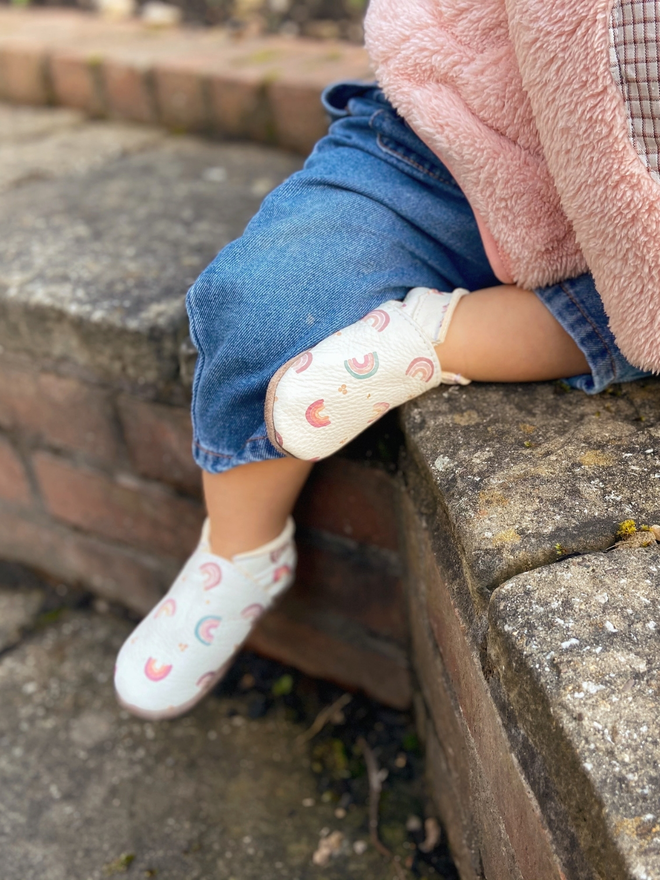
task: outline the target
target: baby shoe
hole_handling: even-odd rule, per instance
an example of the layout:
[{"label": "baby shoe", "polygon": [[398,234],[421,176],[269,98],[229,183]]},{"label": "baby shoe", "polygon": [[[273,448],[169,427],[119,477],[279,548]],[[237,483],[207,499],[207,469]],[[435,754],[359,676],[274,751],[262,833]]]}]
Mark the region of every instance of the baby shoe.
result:
[{"label": "baby shoe", "polygon": [[173,718],[187,712],[219,681],[228,669],[234,656],[261,615],[293,581],[296,562],[293,521],[290,517],[282,534],[273,541],[253,551],[235,556],[231,561],[212,554],[209,540],[209,520],[205,522],[199,545],[185,565],[167,594],[137,627],[120,650],[115,670],[115,689],[119,703],[134,715],[151,720]]},{"label": "baby shoe", "polygon": [[468,384],[469,380],[455,374],[442,371],[434,347],[444,340],[456,305],[468,291],[461,289],[446,293],[424,288],[415,288],[409,292],[404,301],[388,301],[357,322],[327,338],[282,366],[270,381],[266,401],[265,414],[270,442],[280,451],[300,459],[315,461],[331,455],[391,409],[441,384]]}]

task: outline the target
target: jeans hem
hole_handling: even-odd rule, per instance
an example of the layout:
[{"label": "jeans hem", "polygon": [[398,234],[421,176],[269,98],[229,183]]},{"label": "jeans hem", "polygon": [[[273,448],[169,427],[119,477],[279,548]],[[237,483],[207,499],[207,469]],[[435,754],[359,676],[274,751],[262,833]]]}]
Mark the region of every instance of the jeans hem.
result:
[{"label": "jeans hem", "polygon": [[[587,308],[581,302],[580,285],[584,284],[586,275],[548,287],[536,289],[535,293],[584,354],[591,372],[567,378],[566,382],[571,386],[591,395],[599,393],[615,382],[627,382],[650,375],[633,367],[625,360],[612,339],[612,345],[608,344],[609,329],[604,334]],[[589,296],[597,296],[594,290],[589,290]],[[590,280],[590,286],[594,283]]]},{"label": "jeans hem", "polygon": [[285,457],[273,447],[266,436],[250,439],[242,449],[235,453],[226,453],[213,451],[203,446],[197,441],[193,441],[192,453],[195,463],[203,470],[212,474],[222,473],[241,465],[266,460],[278,459]]}]

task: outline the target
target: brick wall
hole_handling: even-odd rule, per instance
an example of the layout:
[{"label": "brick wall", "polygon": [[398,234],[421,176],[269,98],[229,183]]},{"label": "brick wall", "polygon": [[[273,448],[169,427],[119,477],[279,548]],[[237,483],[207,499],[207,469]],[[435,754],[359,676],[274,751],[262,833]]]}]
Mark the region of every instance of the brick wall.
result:
[{"label": "brick wall", "polygon": [[[191,429],[187,408],[147,400],[82,377],[45,371],[26,358],[0,355],[0,558],[26,564],[50,576],[82,586],[142,614],[157,601],[197,542],[203,515],[200,474],[190,457]],[[410,689],[406,656],[407,630],[401,586],[395,506],[396,482],[381,470],[350,460],[335,459],[318,466],[295,512],[299,528],[300,566],[296,585],[253,635],[250,646],[315,675],[329,677],[401,708],[409,703]]]}]

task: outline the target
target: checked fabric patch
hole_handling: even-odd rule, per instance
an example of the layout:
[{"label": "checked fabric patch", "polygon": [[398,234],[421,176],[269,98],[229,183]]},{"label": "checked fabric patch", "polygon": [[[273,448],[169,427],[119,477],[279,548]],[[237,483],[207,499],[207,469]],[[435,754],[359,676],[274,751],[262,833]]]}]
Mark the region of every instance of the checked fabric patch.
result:
[{"label": "checked fabric patch", "polygon": [[639,156],[654,179],[660,184],[660,96],[659,79],[660,57],[660,5],[654,0],[617,0],[612,10],[610,21],[610,64],[613,77],[623,96],[629,123],[629,135]]}]

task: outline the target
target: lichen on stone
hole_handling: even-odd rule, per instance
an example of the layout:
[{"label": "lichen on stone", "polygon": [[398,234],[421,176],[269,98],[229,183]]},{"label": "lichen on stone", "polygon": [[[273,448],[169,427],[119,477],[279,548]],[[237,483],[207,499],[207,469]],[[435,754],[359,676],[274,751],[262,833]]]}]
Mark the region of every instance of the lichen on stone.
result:
[{"label": "lichen on stone", "polygon": [[627,538],[631,536],[637,532],[635,520],[629,519],[619,522],[617,533],[617,537],[623,539]]}]

